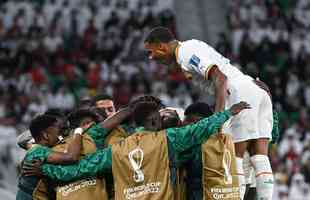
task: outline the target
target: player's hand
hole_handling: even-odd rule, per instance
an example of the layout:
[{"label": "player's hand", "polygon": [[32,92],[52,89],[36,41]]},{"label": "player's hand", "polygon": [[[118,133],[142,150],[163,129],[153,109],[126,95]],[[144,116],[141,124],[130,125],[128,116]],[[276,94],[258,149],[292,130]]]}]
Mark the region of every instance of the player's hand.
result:
[{"label": "player's hand", "polygon": [[266,83],[262,82],[264,81],[259,80],[259,78],[255,78],[257,79],[253,80],[255,84],[259,86],[259,87],[267,92],[270,97],[272,97],[270,90]]},{"label": "player's hand", "polygon": [[43,162],[38,160],[34,160],[31,162],[24,162],[21,173],[23,174],[21,175],[28,176],[33,176],[42,177],[44,176],[42,172],[42,167],[41,169]]},{"label": "player's hand", "polygon": [[245,109],[249,109],[251,108],[249,104],[243,101],[240,102],[231,106],[231,108],[229,109],[232,114],[232,115],[236,115],[241,112],[241,111]]}]

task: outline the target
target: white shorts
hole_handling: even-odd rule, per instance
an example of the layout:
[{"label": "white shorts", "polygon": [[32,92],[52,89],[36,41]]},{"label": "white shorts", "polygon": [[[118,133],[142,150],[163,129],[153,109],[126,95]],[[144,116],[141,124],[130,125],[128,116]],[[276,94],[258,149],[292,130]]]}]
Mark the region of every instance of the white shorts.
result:
[{"label": "white shorts", "polygon": [[271,139],[271,135],[273,124],[273,114],[271,98],[269,96],[264,90],[260,88],[253,82],[251,77],[247,77],[245,78],[236,80],[236,81],[228,83],[230,95],[229,94],[226,100],[226,108],[230,108],[233,104],[238,103],[241,101],[244,101],[250,104],[251,109],[243,110],[237,115],[233,117],[228,121],[224,124],[223,129],[225,133],[231,134],[235,143],[250,140],[252,139],[267,138]]}]

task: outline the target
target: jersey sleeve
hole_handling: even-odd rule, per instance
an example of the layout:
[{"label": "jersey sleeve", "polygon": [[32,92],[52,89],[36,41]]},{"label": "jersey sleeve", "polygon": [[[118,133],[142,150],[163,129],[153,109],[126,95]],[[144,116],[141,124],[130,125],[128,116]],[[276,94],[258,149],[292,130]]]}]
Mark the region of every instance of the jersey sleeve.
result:
[{"label": "jersey sleeve", "polygon": [[211,116],[207,118],[205,118],[193,124],[177,128],[170,128],[166,129],[167,138],[171,142],[173,149],[176,154],[178,154],[185,151],[194,146],[202,143],[211,135],[217,132],[226,121],[230,118],[231,114],[229,110],[224,110],[226,111],[216,113]]},{"label": "jersey sleeve", "polygon": [[27,154],[25,158],[26,161],[37,160],[43,161],[43,162],[47,160],[48,157],[52,151],[49,147],[38,145],[36,145],[30,149]]},{"label": "jersey sleeve", "polygon": [[183,70],[192,73],[197,73],[204,77],[207,79],[209,78],[209,74],[210,70],[212,67],[217,65],[217,63],[208,46],[204,43],[196,41],[192,42],[188,42],[182,47],[181,48],[179,55],[180,59],[180,63]]},{"label": "jersey sleeve", "polygon": [[49,178],[56,181],[65,182],[77,180],[84,178],[97,176],[95,175],[100,174],[108,170],[111,170],[112,166],[112,150],[111,146],[104,149],[99,150],[95,153],[87,155],[76,164],[72,165],[62,165],[42,164],[42,170],[43,174]]},{"label": "jersey sleeve", "polygon": [[100,124],[95,124],[97,125],[93,125],[90,129],[87,130],[87,134],[93,139],[95,143],[97,148],[102,148],[104,146],[104,142],[107,137],[109,133],[109,131],[101,126]]}]

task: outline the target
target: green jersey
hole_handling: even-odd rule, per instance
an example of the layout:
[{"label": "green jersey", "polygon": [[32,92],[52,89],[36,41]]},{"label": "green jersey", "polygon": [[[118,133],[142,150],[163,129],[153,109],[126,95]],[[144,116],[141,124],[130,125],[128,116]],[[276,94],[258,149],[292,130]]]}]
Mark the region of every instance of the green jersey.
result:
[{"label": "green jersey", "polygon": [[[217,132],[220,127],[229,119],[231,115],[230,111],[226,110],[226,111],[217,113],[208,118],[203,119],[198,122],[194,124],[189,125],[177,128],[170,128],[166,129],[166,133],[168,141],[168,145],[171,146],[170,150],[174,156],[173,155],[170,159],[180,158],[178,159],[186,159],[187,157],[182,157],[182,152],[186,151],[192,147],[200,144],[206,140],[212,134]],[[42,165],[42,170],[45,175],[53,180],[62,181],[71,181],[94,176],[102,173],[112,168],[112,154],[111,145],[108,148],[96,151],[96,153],[88,155],[84,158],[79,161],[79,163],[72,165],[65,165],[67,166],[46,164]]]},{"label": "green jersey", "polygon": [[[52,193],[50,192],[44,192],[49,188],[45,188],[45,185],[48,185],[48,180],[43,180],[37,177],[33,176],[29,177],[21,176],[19,177],[18,186],[18,190],[16,198],[17,200],[21,200],[34,199],[39,198],[39,196],[43,196],[47,193]],[[24,162],[30,162],[33,160],[40,160],[44,162],[46,161],[49,155],[53,151],[51,148],[37,144],[35,144],[26,154],[25,159],[24,157]],[[91,127],[87,130],[86,134],[88,134],[92,139],[96,145],[97,148],[102,147],[105,139],[108,134],[108,130],[97,124]],[[44,181],[46,183],[41,183]]]}]

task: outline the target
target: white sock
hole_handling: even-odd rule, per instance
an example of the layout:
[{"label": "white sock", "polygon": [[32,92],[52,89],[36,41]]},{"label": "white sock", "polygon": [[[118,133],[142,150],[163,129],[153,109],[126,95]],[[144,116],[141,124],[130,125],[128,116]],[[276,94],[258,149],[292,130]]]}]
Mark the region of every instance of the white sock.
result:
[{"label": "white sock", "polygon": [[272,200],[272,199],[274,180],[270,163],[268,156],[264,155],[255,155],[251,157],[251,161],[254,167],[256,175],[256,181],[257,199],[262,200]]},{"label": "white sock", "polygon": [[245,194],[246,188],[245,178],[243,166],[243,158],[237,157],[236,158],[236,163],[238,179],[239,183],[240,199],[243,200]]}]

